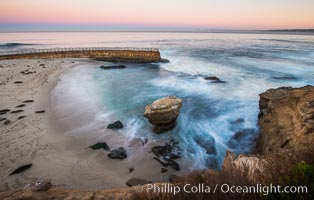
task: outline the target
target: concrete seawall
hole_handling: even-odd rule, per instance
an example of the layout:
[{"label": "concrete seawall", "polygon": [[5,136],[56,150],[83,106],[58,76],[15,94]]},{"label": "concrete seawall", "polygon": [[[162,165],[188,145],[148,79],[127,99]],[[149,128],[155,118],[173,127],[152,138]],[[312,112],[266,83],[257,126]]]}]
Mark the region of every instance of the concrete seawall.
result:
[{"label": "concrete seawall", "polygon": [[154,62],[158,62],[161,60],[160,53],[158,49],[123,49],[115,48],[117,49],[103,48],[70,48],[66,49],[50,49],[32,50],[4,52],[0,53],[0,60],[11,59],[41,59],[64,58],[87,58],[101,60],[105,61],[124,62],[148,62],[146,63]]}]

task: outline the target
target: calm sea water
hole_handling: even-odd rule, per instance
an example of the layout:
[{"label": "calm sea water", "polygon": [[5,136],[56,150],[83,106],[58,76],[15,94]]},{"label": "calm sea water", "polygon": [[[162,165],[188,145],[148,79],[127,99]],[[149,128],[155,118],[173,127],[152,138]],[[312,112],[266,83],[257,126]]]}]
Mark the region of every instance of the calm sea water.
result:
[{"label": "calm sea water", "polygon": [[[271,88],[286,86],[298,87],[314,83],[314,36],[290,35],[196,33],[13,33],[7,34],[0,33],[0,51],[25,48],[84,47],[98,46],[119,47],[159,47],[162,57],[169,59],[171,63],[149,64],[127,64],[128,68],[120,70],[101,70],[98,65],[88,65],[80,66],[61,76],[61,80],[52,93],[55,105],[65,112],[73,114],[65,116],[69,119],[82,118],[76,129],[66,131],[70,135],[93,135],[94,128],[116,120],[121,120],[126,126],[117,134],[124,134],[130,139],[137,137],[146,137],[152,140],[160,139],[167,141],[173,138],[178,141],[183,150],[184,159],[190,160],[194,163],[189,169],[219,168],[223,160],[226,150],[238,153],[247,153],[251,151],[259,130],[257,123],[259,93]],[[168,95],[174,95],[183,99],[183,105],[176,128],[168,133],[159,135],[155,134],[151,131],[151,126],[143,116],[145,106],[155,100]],[[216,76],[228,83],[214,83],[204,80],[203,76]],[[237,141],[231,138],[238,132],[243,132]],[[84,115],[89,116],[84,122]]]}]

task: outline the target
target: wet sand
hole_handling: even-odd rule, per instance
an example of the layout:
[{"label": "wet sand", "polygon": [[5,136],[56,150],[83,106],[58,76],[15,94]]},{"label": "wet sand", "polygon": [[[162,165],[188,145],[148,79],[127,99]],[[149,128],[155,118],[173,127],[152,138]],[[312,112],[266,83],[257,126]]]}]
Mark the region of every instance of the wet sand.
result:
[{"label": "wet sand", "polygon": [[[103,150],[93,150],[88,147],[94,142],[101,142],[98,137],[93,140],[64,135],[64,128],[60,123],[60,117],[51,106],[51,91],[56,85],[60,74],[80,64],[92,63],[84,59],[47,59],[45,60],[8,60],[0,61],[0,109],[24,110],[18,113],[7,113],[0,116],[6,119],[0,122],[0,191],[23,187],[27,183],[40,179],[51,179],[54,186],[58,187],[82,189],[104,189],[124,187],[127,180],[131,178],[141,178],[154,181],[168,181],[170,174],[178,174],[169,167],[166,173],[159,172],[162,166],[154,160],[150,152],[151,146],[164,143],[148,141],[148,145],[140,146],[134,145],[130,147],[128,138],[113,131],[106,129],[106,124],[97,132],[106,134],[100,139],[104,141],[113,149],[122,146],[127,149],[128,157],[123,160],[114,160],[107,157],[108,152]],[[17,167],[30,163],[34,164],[31,168],[22,173],[11,176],[8,175]],[[32,103],[21,103],[26,100],[34,100]],[[25,104],[24,107],[14,108],[20,104]],[[43,109],[45,113],[34,113]],[[129,173],[129,168],[134,168],[133,172]],[[4,124],[7,119],[10,123]],[[68,123],[67,128],[72,127]],[[19,81],[24,83],[13,83]],[[22,116],[26,117],[17,119]]]}]

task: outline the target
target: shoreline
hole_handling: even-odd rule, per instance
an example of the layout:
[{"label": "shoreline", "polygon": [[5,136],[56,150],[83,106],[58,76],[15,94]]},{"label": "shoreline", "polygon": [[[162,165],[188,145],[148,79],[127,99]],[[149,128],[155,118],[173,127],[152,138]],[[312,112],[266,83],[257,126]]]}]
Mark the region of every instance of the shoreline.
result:
[{"label": "shoreline", "polygon": [[[2,142],[0,146],[1,154],[1,172],[0,177],[1,181],[0,190],[6,190],[20,186],[31,180],[36,179],[32,174],[26,172],[20,176],[8,176],[9,172],[21,165],[32,162],[38,157],[43,156],[52,151],[50,144],[46,138],[49,132],[47,121],[47,115],[50,111],[50,90],[57,84],[59,75],[66,70],[87,61],[88,60],[76,59],[46,60],[9,60],[1,61],[1,81],[0,90],[2,95],[6,97],[1,99],[1,109],[19,110],[24,110],[20,113],[16,114],[9,113],[1,116],[9,119],[12,122],[6,126],[2,121],[0,128],[1,133],[0,137]],[[25,100],[34,100],[33,103],[21,103]],[[45,113],[33,113],[37,110],[45,110]],[[25,107],[16,108],[14,106],[25,104]],[[33,73],[28,74],[21,74],[26,71]],[[18,81],[24,82],[17,84],[13,82]],[[16,119],[21,116],[26,116],[21,119]],[[36,169],[36,164],[32,167]]]},{"label": "shoreline", "polygon": [[[98,62],[86,59],[35,59],[29,60],[18,59],[1,61],[1,78],[0,93],[7,98],[2,98],[1,105],[1,109],[7,109],[16,110],[15,106],[28,99],[36,100],[35,102],[26,104],[24,112],[16,114],[8,113],[0,117],[7,117],[12,121],[9,125],[5,125],[1,122],[0,129],[1,133],[0,137],[1,141],[0,148],[1,152],[0,157],[1,162],[0,171],[0,191],[6,191],[23,187],[25,184],[42,179],[51,179],[54,186],[69,189],[108,189],[125,187],[126,181],[131,178],[139,178],[148,179],[152,181],[168,181],[171,174],[181,174],[169,168],[167,173],[161,173],[160,170],[162,166],[153,159],[153,155],[150,152],[150,148],[161,142],[150,141],[145,146],[140,148],[127,146],[130,141],[125,136],[118,134],[111,130],[105,128],[98,131],[112,132],[111,134],[103,137],[112,150],[119,145],[126,146],[128,153],[128,158],[123,160],[113,160],[106,157],[109,152],[99,150],[95,151],[88,148],[91,144],[87,139],[64,135],[64,129],[58,120],[60,117],[52,110],[51,103],[51,92],[59,82],[60,75],[66,73],[70,70],[80,65],[95,63],[100,63]],[[20,174],[9,176],[12,171],[18,167],[30,163],[34,164],[30,169]],[[27,69],[37,72],[25,75],[19,72]],[[33,113],[38,110],[45,110],[45,113]],[[25,118],[17,120],[16,118],[21,115],[26,116]],[[15,80],[24,82],[20,84],[14,84]],[[129,168],[135,168],[131,174]]]}]

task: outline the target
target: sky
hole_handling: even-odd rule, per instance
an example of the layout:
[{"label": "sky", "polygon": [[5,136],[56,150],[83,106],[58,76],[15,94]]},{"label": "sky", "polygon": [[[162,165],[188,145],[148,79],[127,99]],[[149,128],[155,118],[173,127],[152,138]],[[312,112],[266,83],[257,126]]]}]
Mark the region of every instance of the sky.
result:
[{"label": "sky", "polygon": [[22,30],[33,29],[52,29],[56,28],[61,29],[71,28],[100,29],[149,29],[153,30],[158,29],[167,28],[212,29],[225,29],[248,30],[273,29],[297,29],[314,28],[314,0],[154,0],[156,1],[148,0],[0,0],[0,30],[18,29]]}]

